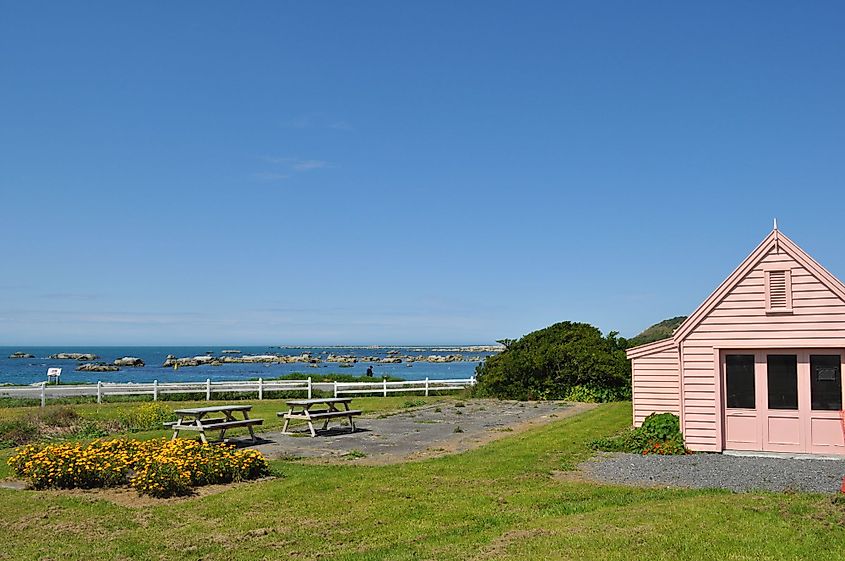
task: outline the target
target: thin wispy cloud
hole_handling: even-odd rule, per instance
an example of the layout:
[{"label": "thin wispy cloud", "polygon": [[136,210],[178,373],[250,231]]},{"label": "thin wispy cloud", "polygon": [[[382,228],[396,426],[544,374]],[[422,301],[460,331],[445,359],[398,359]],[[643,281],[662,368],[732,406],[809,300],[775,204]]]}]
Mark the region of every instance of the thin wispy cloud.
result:
[{"label": "thin wispy cloud", "polygon": [[304,159],[289,157],[267,157],[263,159],[269,163],[283,165],[294,171],[307,171],[329,167],[333,164],[325,160],[313,159]]},{"label": "thin wispy cloud", "polygon": [[333,167],[332,163],[325,160],[315,159],[307,159],[291,157],[274,157],[261,158],[266,162],[283,169],[276,171],[266,171],[254,173],[253,178],[260,181],[283,181],[289,179],[295,174],[310,172],[316,170]]},{"label": "thin wispy cloud", "polygon": [[320,160],[311,159],[307,160],[300,160],[295,162],[291,164],[293,169],[297,171],[309,171],[322,168],[329,167],[330,163],[326,161]]},{"label": "thin wispy cloud", "polygon": [[282,126],[286,128],[299,129],[326,129],[342,131],[350,131],[354,129],[348,121],[341,119],[336,119],[323,114],[315,113],[302,115],[288,121],[283,122]]}]

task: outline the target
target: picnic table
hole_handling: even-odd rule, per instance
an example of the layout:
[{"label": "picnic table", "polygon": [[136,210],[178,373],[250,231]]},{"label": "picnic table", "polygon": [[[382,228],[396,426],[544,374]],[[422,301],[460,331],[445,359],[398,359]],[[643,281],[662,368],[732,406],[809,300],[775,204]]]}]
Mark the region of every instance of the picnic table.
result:
[{"label": "picnic table", "polygon": [[[286,402],[289,408],[288,412],[280,412],[276,414],[285,420],[282,433],[287,434],[290,421],[295,420],[303,420],[307,422],[312,438],[317,436],[313,423],[315,421],[323,421],[322,430],[327,431],[329,420],[339,418],[347,418],[351,426],[351,432],[355,432],[354,416],[361,415],[363,411],[350,409],[351,398],[317,398],[315,399],[306,399],[290,400]],[[316,405],[318,409],[313,409]],[[343,409],[338,407],[342,405]]]},{"label": "picnic table", "polygon": [[[220,440],[223,441],[227,430],[231,428],[242,427],[247,427],[253,443],[257,441],[252,426],[263,424],[263,419],[249,419],[249,412],[253,406],[249,405],[222,405],[206,407],[179,409],[174,411],[178,418],[175,422],[163,423],[174,430],[172,440],[176,439],[180,431],[191,431],[198,432],[202,442],[207,444],[206,431],[220,430]],[[244,418],[238,419],[233,415],[239,411]],[[211,417],[205,416],[220,412],[223,416]]]}]

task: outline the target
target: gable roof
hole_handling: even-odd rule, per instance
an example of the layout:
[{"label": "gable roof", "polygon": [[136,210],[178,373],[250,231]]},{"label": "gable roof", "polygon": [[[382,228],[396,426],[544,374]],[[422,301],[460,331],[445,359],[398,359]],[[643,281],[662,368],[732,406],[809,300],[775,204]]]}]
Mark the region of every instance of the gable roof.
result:
[{"label": "gable roof", "polygon": [[675,347],[675,343],[673,337],[669,337],[660,340],[632,347],[626,350],[626,355],[629,359],[652,354],[658,352],[670,349]]},{"label": "gable roof", "polygon": [[672,339],[676,345],[684,340],[690,333],[733,289],[740,282],[753,270],[772,249],[777,249],[791,257],[819,280],[823,284],[845,302],[845,285],[828,271],[785,235],[775,228],[761,243],[737,268],[674,332]]}]

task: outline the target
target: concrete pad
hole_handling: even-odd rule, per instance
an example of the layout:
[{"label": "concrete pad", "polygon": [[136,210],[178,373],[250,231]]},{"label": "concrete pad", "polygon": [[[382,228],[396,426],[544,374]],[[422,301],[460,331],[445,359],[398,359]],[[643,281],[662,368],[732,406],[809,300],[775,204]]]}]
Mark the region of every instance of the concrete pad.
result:
[{"label": "concrete pad", "polygon": [[589,409],[593,405],[558,402],[526,402],[472,399],[461,402],[452,401],[416,408],[390,415],[363,416],[356,419],[357,432],[351,434],[349,425],[331,424],[329,430],[310,438],[306,423],[294,424],[290,429],[298,433],[294,436],[277,432],[259,434],[261,443],[251,446],[271,458],[310,458],[326,460],[355,459],[356,463],[383,464],[430,457],[469,450],[492,440]]}]

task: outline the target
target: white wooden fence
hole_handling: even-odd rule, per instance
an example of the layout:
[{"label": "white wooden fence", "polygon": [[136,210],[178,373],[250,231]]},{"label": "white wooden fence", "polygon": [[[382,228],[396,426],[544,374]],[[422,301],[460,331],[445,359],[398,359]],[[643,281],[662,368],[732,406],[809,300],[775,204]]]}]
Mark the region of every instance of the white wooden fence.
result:
[{"label": "white wooden fence", "polygon": [[334,382],[333,392],[335,397],[358,394],[376,394],[386,396],[391,393],[408,392],[423,392],[427,396],[433,391],[443,391],[460,390],[475,385],[476,381],[474,377],[466,379],[432,380],[428,378],[418,381],[387,381],[386,379],[381,382]]},{"label": "white wooden fence", "polygon": [[475,385],[475,378],[444,380],[430,380],[391,382],[385,380],[381,382],[313,382],[310,377],[305,380],[275,380],[213,381],[209,379],[203,382],[160,383],[156,380],[151,383],[121,383],[99,382],[95,385],[55,385],[44,382],[28,386],[0,386],[0,397],[11,397],[39,399],[43,408],[49,399],[85,396],[96,396],[97,402],[101,404],[106,396],[117,396],[150,395],[154,401],[164,394],[203,394],[208,402],[217,393],[257,393],[258,399],[262,400],[266,391],[303,392],[310,400],[314,390],[331,391],[335,397],[361,394],[386,395],[399,392],[423,392],[426,396],[435,391],[459,390]]}]

